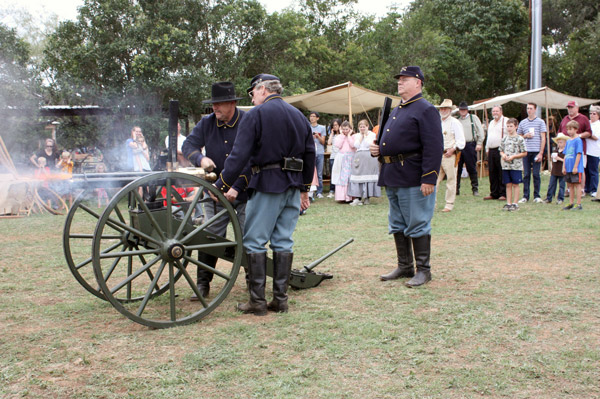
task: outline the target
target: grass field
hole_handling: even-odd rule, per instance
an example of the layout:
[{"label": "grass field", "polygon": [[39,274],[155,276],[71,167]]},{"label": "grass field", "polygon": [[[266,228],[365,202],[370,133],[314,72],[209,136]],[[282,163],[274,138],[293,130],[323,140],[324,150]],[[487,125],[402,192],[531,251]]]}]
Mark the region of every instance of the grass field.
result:
[{"label": "grass field", "polygon": [[[299,221],[295,237],[295,268],[307,264],[352,236],[356,241],[321,265],[318,270],[335,275],[315,289],[290,292],[290,313],[258,317],[236,313],[235,304],[246,300],[242,277],[220,307],[197,324],[162,330],[152,330],[135,323],[83,289],[67,270],[61,246],[63,217],[47,216],[0,220],[3,241],[0,247],[0,398],[496,398],[600,398],[600,204],[584,199],[584,211],[560,211],[558,204],[522,204],[520,212],[501,212],[502,203],[464,195],[458,197],[454,212],[442,214],[444,190],[442,186],[433,223],[432,262],[433,281],[422,289],[407,289],[402,281],[380,282],[377,276],[394,268],[395,256],[392,237],[386,234],[387,200],[382,197],[369,206],[351,207],[325,199],[317,200]],[[487,193],[487,179],[481,179],[481,194]],[[544,176],[541,190],[545,193],[548,178]]]}]

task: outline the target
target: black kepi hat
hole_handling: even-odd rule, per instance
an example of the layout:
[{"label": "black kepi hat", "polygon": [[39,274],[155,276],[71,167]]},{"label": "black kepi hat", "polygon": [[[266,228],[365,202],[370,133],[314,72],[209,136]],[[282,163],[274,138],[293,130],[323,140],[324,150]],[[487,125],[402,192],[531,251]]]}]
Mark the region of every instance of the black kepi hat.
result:
[{"label": "black kepi hat", "polygon": [[423,74],[419,66],[404,66],[398,74],[393,77],[397,79],[401,76],[405,76],[414,77],[420,79],[423,83],[425,79]]},{"label": "black kepi hat", "polygon": [[277,76],[269,74],[258,74],[260,75],[256,75],[251,81],[251,86],[247,89],[247,93],[249,93],[253,90],[256,85],[264,81],[268,81],[273,80],[280,81],[280,80]]},{"label": "black kepi hat", "polygon": [[233,101],[240,100],[243,98],[235,96],[235,88],[233,82],[218,82],[213,84],[211,90],[212,94],[212,98],[207,100],[203,100],[202,103],[209,104],[215,103]]},{"label": "black kepi hat", "polygon": [[469,110],[468,105],[466,101],[461,101],[459,104],[458,109],[461,110]]}]

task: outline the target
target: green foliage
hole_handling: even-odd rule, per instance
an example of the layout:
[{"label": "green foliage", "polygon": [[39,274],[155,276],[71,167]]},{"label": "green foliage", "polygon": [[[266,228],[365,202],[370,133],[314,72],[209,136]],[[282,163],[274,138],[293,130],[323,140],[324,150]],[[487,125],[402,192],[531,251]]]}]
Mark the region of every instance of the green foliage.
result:
[{"label": "green foliage", "polygon": [[[31,62],[30,46],[26,41],[18,37],[16,31],[0,24],[0,110],[4,115],[4,127],[1,132],[3,140],[9,148],[23,148],[30,139],[27,135],[38,135],[43,129],[28,110],[37,107],[39,103],[40,81],[34,73],[34,66]],[[25,119],[17,116],[25,114]]]},{"label": "green foliage", "polygon": [[[528,0],[415,0],[404,11],[393,7],[382,19],[359,14],[354,9],[357,0],[300,0],[297,8],[269,14],[257,0],[174,0],[167,2],[147,0],[85,0],[76,20],[60,23],[45,40],[39,39],[42,33],[54,27],[54,16],[28,36],[34,50],[26,50],[26,43],[4,29],[0,33],[3,53],[11,49],[14,58],[2,64],[3,94],[13,102],[32,101],[28,108],[35,109],[39,103],[78,105],[94,104],[113,108],[118,120],[74,126],[82,121],[76,118],[63,122],[63,136],[69,138],[68,147],[87,141],[89,146],[109,131],[109,141],[118,143],[127,135],[132,123],[143,123],[150,146],[157,146],[165,125],[162,121],[170,99],[179,99],[181,113],[193,123],[207,110],[200,100],[210,97],[210,86],[215,81],[232,80],[241,94],[251,77],[264,71],[281,76],[287,96],[349,81],[389,94],[396,94],[396,83],[392,77],[403,65],[420,65],[426,74],[425,95],[434,102],[447,98],[471,101],[527,88],[529,47]],[[598,29],[600,7],[595,3],[583,0],[548,0],[543,3],[544,23],[543,84],[577,96],[600,97],[597,55]],[[30,123],[28,128],[19,130],[20,141],[27,142],[30,135],[40,137],[44,132]],[[20,15],[23,26],[33,26],[31,16]],[[45,47],[41,67],[37,67],[42,43]]]}]

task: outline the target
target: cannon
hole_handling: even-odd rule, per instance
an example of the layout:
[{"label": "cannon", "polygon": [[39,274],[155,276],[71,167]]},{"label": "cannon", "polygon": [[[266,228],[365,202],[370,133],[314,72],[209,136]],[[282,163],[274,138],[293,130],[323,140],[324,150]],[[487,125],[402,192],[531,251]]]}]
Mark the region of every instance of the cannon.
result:
[{"label": "cannon", "polygon": [[[86,176],[85,181],[89,188],[77,197],[66,218],[63,234],[63,245],[65,257],[70,270],[78,282],[90,293],[111,303],[114,308],[135,322],[154,328],[164,328],[187,324],[200,320],[220,305],[234,286],[240,267],[246,264],[242,243],[242,232],[233,207],[217,189],[204,178],[188,173],[166,171],[140,174],[101,174],[94,176]],[[354,240],[350,239],[332,251],[308,265],[292,271],[290,287],[300,289],[316,287],[324,280],[333,278],[328,274],[315,272],[313,268]],[[132,180],[115,194],[105,208],[96,209],[93,190],[115,180]],[[198,222],[192,219],[194,207],[203,201],[211,207],[212,199],[203,197],[203,190],[211,192],[224,209],[212,218]],[[195,281],[196,266],[211,271],[215,276],[211,285],[211,297],[203,298],[198,291]],[[231,221],[226,238],[212,234],[207,229],[220,215],[228,215]],[[213,268],[198,260],[198,251],[218,258],[217,268]],[[267,275],[272,276],[272,261],[268,259]],[[199,298],[198,303],[187,300],[194,292]],[[181,192],[190,192],[186,198]]]},{"label": "cannon", "polygon": [[[80,184],[86,188],[76,199],[67,215],[63,232],[63,249],[69,269],[80,284],[93,295],[108,302],[121,313],[135,322],[153,328],[167,328],[196,322],[205,317],[221,304],[234,286],[240,267],[247,263],[242,244],[242,233],[234,208],[219,190],[209,182],[217,177],[207,174],[200,168],[177,169],[175,160],[178,102],[171,101],[169,111],[169,149],[166,171],[107,173],[73,176],[73,184]],[[324,280],[333,278],[328,274],[315,272],[313,268],[354,240],[350,239],[324,256],[301,269],[293,269],[289,283],[292,288],[302,289],[316,287]],[[212,272],[215,276],[211,284],[211,297],[202,297],[191,274],[186,268],[191,265]],[[116,185],[121,187],[105,207],[95,208],[89,198],[97,190]],[[202,202],[207,206],[221,205],[223,209],[210,219],[197,221],[192,218],[195,207]],[[226,238],[211,233],[207,230],[222,215],[228,215],[230,222]],[[202,262],[199,253],[214,256],[219,260],[214,268]],[[273,264],[271,258],[267,262],[267,275],[272,277]],[[205,191],[211,193],[217,200],[204,196]],[[187,300],[194,293],[200,301]]]}]

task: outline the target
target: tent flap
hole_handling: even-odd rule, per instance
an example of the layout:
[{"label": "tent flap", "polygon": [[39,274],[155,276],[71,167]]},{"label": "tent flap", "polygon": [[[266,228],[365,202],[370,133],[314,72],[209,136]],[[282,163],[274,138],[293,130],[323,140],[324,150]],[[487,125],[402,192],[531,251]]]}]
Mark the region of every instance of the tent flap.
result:
[{"label": "tent flap", "polygon": [[353,114],[358,114],[383,107],[384,98],[389,96],[392,100],[392,106],[397,106],[402,98],[373,91],[354,84],[350,81],[342,84],[321,89],[308,93],[292,96],[284,97],[283,100],[296,107],[307,110],[340,115],[349,115],[351,109]]},{"label": "tent flap", "polygon": [[525,104],[531,102],[538,104],[540,106],[551,109],[566,109],[566,106],[569,101],[577,101],[579,106],[584,106],[599,102],[600,100],[596,99],[590,99],[571,96],[563,93],[558,92],[547,87],[535,89],[496,97],[469,106],[469,110],[481,110],[485,108],[490,108],[495,105],[501,105],[512,101]]}]

